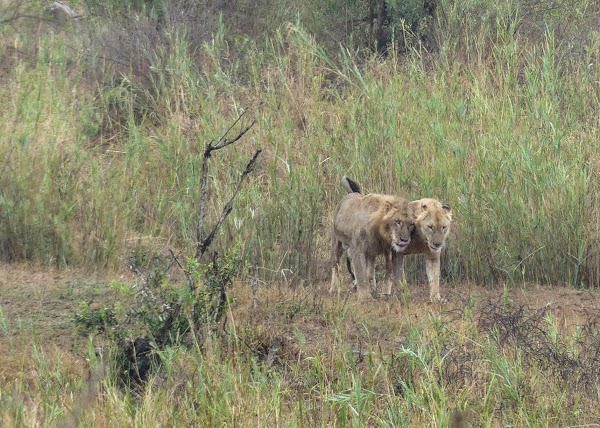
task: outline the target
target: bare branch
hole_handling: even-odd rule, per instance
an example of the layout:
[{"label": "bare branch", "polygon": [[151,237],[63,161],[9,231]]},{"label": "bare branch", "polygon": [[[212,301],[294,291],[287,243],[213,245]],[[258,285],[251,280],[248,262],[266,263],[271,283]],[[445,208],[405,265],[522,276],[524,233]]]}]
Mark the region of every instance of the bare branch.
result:
[{"label": "bare branch", "polygon": [[[220,282],[218,285],[217,300],[215,307],[215,311],[213,315],[213,328],[216,328],[216,325],[221,318],[224,312],[225,306],[227,302],[226,292],[224,283]],[[218,277],[219,268],[218,261],[218,253],[214,251],[213,258],[213,270]]]},{"label": "bare branch", "polygon": [[213,241],[216,234],[219,230],[225,220],[233,209],[233,202],[240,190],[245,177],[254,170],[257,159],[262,150],[257,150],[252,159],[250,160],[240,178],[240,179],[232,196],[223,209],[221,216],[211,232],[203,241],[199,241],[197,246],[196,259],[199,260]]},{"label": "bare branch", "polygon": [[[196,259],[200,258],[214,238],[214,233],[211,233],[210,240],[204,238],[203,233],[206,210],[206,206],[208,182],[208,161],[213,151],[221,149],[236,142],[244,136],[251,128],[255,124],[255,120],[237,134],[234,138],[230,140],[225,137],[231,130],[242,118],[245,114],[244,110],[234,122],[223,134],[216,142],[212,141],[206,146],[203,156],[201,170],[201,190],[197,224],[197,242]],[[242,178],[249,172],[244,172]],[[239,191],[239,185],[236,193]],[[229,202],[232,204],[233,199]],[[229,211],[232,211],[230,206]],[[220,229],[220,224],[217,225]],[[225,217],[229,214],[227,213]]]},{"label": "bare branch", "polygon": [[[205,152],[202,162],[201,173],[201,190],[199,210],[198,214],[197,233],[197,249],[203,240],[203,228],[205,216],[206,203],[207,195],[207,180],[208,164],[208,160],[210,156],[210,152]],[[196,257],[198,260],[198,250],[196,253]],[[211,146],[212,142],[207,146]]]},{"label": "bare branch", "polygon": [[184,273],[187,279],[189,288],[192,292],[195,291],[196,287],[196,281],[195,281],[193,276],[188,272],[186,270],[182,264],[171,249],[169,249],[169,251],[172,257],[175,262]]},{"label": "bare branch", "polygon": [[236,142],[237,141],[247,132],[248,132],[255,123],[255,121],[253,121],[245,128],[235,137],[231,140],[225,139],[220,139],[217,145],[213,147],[214,151],[225,147]]},{"label": "bare branch", "polygon": [[223,140],[224,142],[225,138],[227,135],[237,124],[243,117],[246,113],[246,110],[243,110],[241,114],[238,117],[232,124],[222,135],[219,139],[217,143],[217,147]]}]

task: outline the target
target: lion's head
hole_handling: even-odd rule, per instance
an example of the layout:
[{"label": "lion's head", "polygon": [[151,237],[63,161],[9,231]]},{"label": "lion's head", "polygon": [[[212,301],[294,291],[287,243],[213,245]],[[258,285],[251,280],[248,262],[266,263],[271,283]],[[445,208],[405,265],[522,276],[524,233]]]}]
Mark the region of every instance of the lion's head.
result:
[{"label": "lion's head", "polygon": [[387,203],[387,213],[383,216],[381,224],[383,230],[381,230],[383,236],[387,237],[393,251],[398,252],[402,252],[409,246],[411,239],[411,235],[414,229],[414,216],[412,212],[408,207],[407,203],[401,203],[393,204]]},{"label": "lion's head", "polygon": [[442,203],[435,199],[422,199],[417,201],[413,201],[416,218],[415,223],[420,233],[425,239],[430,251],[435,252],[440,252],[444,245],[446,237],[449,233],[452,220],[452,212],[450,206]]}]

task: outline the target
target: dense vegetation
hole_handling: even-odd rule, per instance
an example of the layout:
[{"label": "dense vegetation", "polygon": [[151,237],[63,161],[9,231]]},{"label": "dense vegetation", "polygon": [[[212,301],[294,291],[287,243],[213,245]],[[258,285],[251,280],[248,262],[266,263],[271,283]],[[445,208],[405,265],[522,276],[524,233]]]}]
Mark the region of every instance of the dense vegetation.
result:
[{"label": "dense vegetation", "polygon": [[[191,254],[195,248],[202,159],[206,143],[220,138],[243,112],[231,135],[256,121],[235,150],[214,153],[210,162],[208,220],[215,222],[252,154],[262,149],[256,170],[248,177],[214,246],[224,255],[235,249],[238,278],[266,287],[315,291],[328,276],[331,214],[343,191],[338,181],[344,173],[356,179],[366,191],[438,198],[451,205],[457,220],[443,259],[443,283],[475,283],[506,291],[502,305],[463,300],[446,312],[389,321],[390,312],[398,318],[410,300],[374,304],[380,312],[333,299],[284,297],[273,306],[224,317],[238,322],[224,332],[160,348],[155,354],[163,369],[140,391],[128,394],[103,373],[107,366],[89,345],[90,378],[70,372],[57,360],[48,366],[43,349],[33,353],[39,380],[32,393],[43,409],[26,405],[24,380],[0,391],[0,418],[8,424],[49,425],[65,420],[65,406],[73,406],[72,423],[147,426],[148,420],[167,425],[233,425],[249,419],[259,426],[403,426],[410,423],[445,426],[464,417],[474,425],[564,425],[597,420],[598,341],[593,316],[575,330],[561,330],[553,316],[511,304],[510,287],[530,283],[592,288],[600,285],[600,156],[597,147],[600,124],[600,5],[594,0],[336,0],[299,2],[284,0],[217,2],[174,0],[69,1],[74,17],[44,2],[2,0],[0,10],[0,260],[93,270],[120,269],[137,256],[149,260],[170,254]],[[79,318],[104,328],[120,314],[114,302],[99,312],[88,306],[78,311]],[[327,329],[315,333],[322,349],[303,335],[316,332],[288,326],[299,318]],[[422,260],[408,262],[409,284],[423,280]],[[64,398],[74,389],[91,403],[89,412]],[[0,311],[3,344],[14,342],[10,321]],[[161,277],[157,284],[179,298],[176,280]],[[390,330],[403,339],[381,346]],[[116,284],[130,296],[129,284]],[[243,286],[232,293],[242,299]]]},{"label": "dense vegetation", "polygon": [[[210,182],[215,201],[221,201],[255,147],[264,149],[260,170],[238,201],[223,246],[239,241],[266,277],[313,281],[325,277],[331,211],[340,196],[339,177],[346,172],[370,191],[402,194],[413,198],[435,196],[451,204],[456,214],[457,226],[446,256],[445,278],[495,284],[501,281],[531,281],[580,286],[598,284],[598,156],[596,148],[599,115],[598,8],[594,1],[566,0],[562,2],[439,2],[435,18],[423,20],[421,32],[389,23],[385,30],[394,35],[383,54],[372,53],[367,28],[357,27],[356,41],[336,27],[329,34],[328,19],[353,22],[363,15],[358,2],[324,7],[309,4],[295,12],[278,3],[260,21],[243,14],[246,4],[219,11],[176,1],[103,8],[92,2],[75,5],[80,18],[56,21],[42,10],[40,20],[22,5],[6,8],[2,28],[1,197],[0,201],[1,253],[5,260],[33,260],[57,265],[118,266],[132,246],[142,245],[161,251],[193,244],[195,213],[198,204],[199,162],[204,145],[227,129],[243,108],[257,122],[246,148],[215,161],[221,165]],[[299,18],[311,12],[307,25],[318,33],[309,33]],[[349,41],[340,45],[331,44],[331,38]],[[277,21],[296,16],[294,23]]]}]

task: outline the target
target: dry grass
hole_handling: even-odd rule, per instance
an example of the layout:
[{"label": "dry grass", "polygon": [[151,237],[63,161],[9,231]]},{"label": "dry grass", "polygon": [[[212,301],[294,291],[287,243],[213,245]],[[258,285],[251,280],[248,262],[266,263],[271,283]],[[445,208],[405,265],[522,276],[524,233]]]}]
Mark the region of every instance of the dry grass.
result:
[{"label": "dry grass", "polygon": [[[471,424],[512,425],[568,423],[586,414],[581,421],[596,422],[592,411],[597,403],[592,382],[599,373],[600,363],[591,352],[598,343],[594,326],[600,321],[599,293],[525,285],[506,293],[467,283],[445,287],[449,302],[442,306],[429,304],[426,284],[412,284],[406,294],[360,303],[354,295],[329,296],[326,283],[305,287],[261,286],[254,300],[249,285],[238,281],[230,292],[231,304],[224,338],[207,341],[200,349],[176,347],[161,351],[162,368],[153,375],[142,394],[128,411],[122,400],[132,400],[111,381],[110,367],[99,363],[85,338],[78,336],[71,320],[81,301],[91,301],[94,306],[104,304],[119,296],[111,293],[110,274],[92,276],[78,271],[62,272],[24,266],[0,266],[3,319],[0,389],[3,420],[35,425],[53,421],[73,425],[111,426],[116,423],[137,425],[152,419],[165,424],[193,423],[202,417],[211,426],[242,419],[258,427],[277,418],[279,426],[304,421],[305,426],[344,426],[355,423],[366,426],[394,423],[385,409],[393,407],[404,422],[416,426],[434,421],[441,426],[461,418]],[[560,355],[571,358],[571,377],[563,378]],[[234,400],[214,401],[220,393],[233,394]],[[205,411],[188,413],[201,402]],[[213,387],[215,396],[197,393]],[[160,413],[164,406],[174,406],[172,412]]]},{"label": "dry grass", "polygon": [[[171,22],[157,8],[136,14],[112,19],[100,12],[86,28],[27,20],[22,29],[0,27],[0,103],[0,211],[0,260],[33,262],[68,269],[58,271],[36,265],[0,265],[0,420],[3,425],[163,426],[451,426],[556,426],[598,424],[599,322],[598,184],[599,73],[598,6],[589,0],[556,0],[556,9],[537,8],[545,2],[475,0],[467,4],[447,1],[434,38],[438,50],[373,56],[345,47],[332,51],[300,25],[279,22],[260,42],[234,38],[220,20],[187,35],[179,30],[187,18],[195,22],[215,12],[200,7]],[[229,156],[215,155],[209,186],[208,222],[217,217],[248,157],[258,148],[264,151],[257,171],[236,200],[234,209],[215,246],[223,253],[239,243],[244,258],[223,331],[200,341],[166,347],[155,354],[160,363],[143,389],[130,391],[117,384],[110,353],[95,353],[102,339],[79,337],[72,321],[82,302],[96,309],[114,303],[136,305],[116,289],[134,282],[130,275],[103,271],[121,265],[132,253],[153,254],[176,248],[183,255],[193,245],[203,145],[220,135],[244,107],[257,122],[247,142]],[[442,265],[445,306],[429,305],[421,259],[408,260],[409,286],[389,299],[361,303],[352,295],[326,295],[331,212],[342,194],[338,180],[344,173],[356,178],[367,191],[400,194],[413,199],[431,195],[451,204],[457,220]],[[19,12],[40,13],[41,2],[17,4]],[[114,35],[90,42],[88,31]],[[262,284],[253,300],[249,280]],[[112,31],[117,24],[140,37]],[[185,281],[179,272],[169,280],[177,286]],[[82,266],[100,273],[76,271]]]}]

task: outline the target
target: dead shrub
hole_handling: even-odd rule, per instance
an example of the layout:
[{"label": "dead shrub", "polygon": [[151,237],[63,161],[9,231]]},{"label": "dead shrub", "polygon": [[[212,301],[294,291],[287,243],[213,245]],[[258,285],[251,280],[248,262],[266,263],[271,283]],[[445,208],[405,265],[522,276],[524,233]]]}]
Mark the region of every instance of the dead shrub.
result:
[{"label": "dead shrub", "polygon": [[478,327],[482,333],[488,335],[501,349],[511,349],[521,354],[525,365],[538,367],[559,379],[561,384],[585,395],[597,401],[596,386],[600,380],[600,336],[594,326],[598,323],[598,319],[593,317],[588,320],[586,325],[581,326],[579,336],[573,344],[568,342],[549,325],[546,307],[535,309],[522,305],[515,305],[501,301],[495,302],[488,301],[478,312],[477,317]]}]

